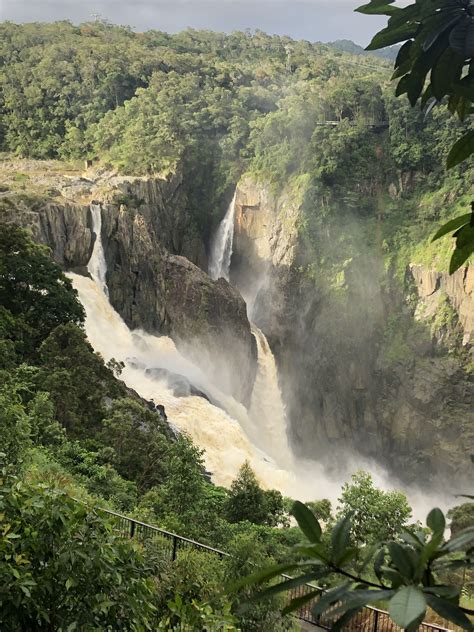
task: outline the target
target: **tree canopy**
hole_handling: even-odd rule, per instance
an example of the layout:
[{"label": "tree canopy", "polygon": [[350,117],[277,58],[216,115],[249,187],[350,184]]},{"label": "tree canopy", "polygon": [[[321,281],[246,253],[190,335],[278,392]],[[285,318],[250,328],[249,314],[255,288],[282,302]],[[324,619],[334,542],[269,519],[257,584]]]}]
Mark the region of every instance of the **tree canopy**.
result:
[{"label": "tree canopy", "polygon": [[[367,49],[374,50],[403,42],[395,62],[395,70],[392,79],[397,80],[396,96],[406,94],[413,107],[419,102],[427,114],[434,107],[446,101],[450,112],[466,123],[463,134],[450,149],[446,161],[447,167],[452,168],[470,157],[474,152],[474,130],[468,124],[469,117],[474,113],[474,27],[471,0],[419,0],[404,7],[394,6],[394,0],[372,0],[367,4],[360,7],[356,11],[370,15],[389,15],[387,27],[375,35]],[[455,239],[455,248],[450,264],[450,274],[460,268],[474,252],[474,201],[471,211],[445,224],[434,236],[434,241],[452,232]]]}]

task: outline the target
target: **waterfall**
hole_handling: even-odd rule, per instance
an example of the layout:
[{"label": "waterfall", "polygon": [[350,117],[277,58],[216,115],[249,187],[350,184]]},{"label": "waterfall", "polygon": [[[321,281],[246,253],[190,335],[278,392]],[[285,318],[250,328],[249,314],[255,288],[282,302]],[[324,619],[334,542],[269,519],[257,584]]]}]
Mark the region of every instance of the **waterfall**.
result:
[{"label": "waterfall", "polygon": [[[181,355],[171,338],[154,336],[139,330],[131,331],[109,302],[106,283],[106,264],[101,237],[101,214],[99,205],[91,205],[93,228],[96,238],[88,267],[92,279],[73,273],[68,273],[86,311],[85,327],[88,338],[94,349],[107,361],[113,358],[124,363],[121,379],[144,398],[165,406],[166,413],[171,423],[181,431],[189,434],[196,445],[205,450],[204,458],[207,469],[213,473],[213,479],[217,484],[229,486],[245,460],[249,461],[264,486],[280,489],[285,493],[295,495],[298,486],[292,473],[282,468],[265,449],[264,440],[253,443],[250,437],[258,428],[258,418],[253,418],[242,404],[219,390],[205,373],[205,367],[198,367]],[[213,401],[219,402],[220,407],[215,406],[203,397],[195,396],[176,397],[164,379],[157,379],[149,369],[163,368],[184,376],[195,386],[209,395]],[[257,383],[265,384],[266,362],[259,364],[259,376]],[[261,398],[262,407],[269,393],[264,393],[262,388],[257,388],[255,396]],[[261,408],[255,405],[256,414],[261,415]]]},{"label": "waterfall", "polygon": [[[196,445],[204,450],[204,462],[216,484],[229,487],[244,461],[248,461],[264,487],[277,489],[287,496],[307,500],[322,496],[337,499],[342,480],[331,480],[317,463],[294,459],[287,440],[285,410],[279,386],[276,363],[264,334],[257,327],[251,326],[258,348],[258,367],[249,410],[230,396],[222,392],[207,374],[205,365],[196,366],[180,353],[171,338],[154,336],[139,330],[131,331],[109,302],[106,280],[107,269],[101,237],[101,206],[91,203],[91,210],[95,240],[92,254],[88,266],[91,278],[72,273],[68,273],[86,311],[85,329],[89,340],[95,350],[107,361],[114,358],[125,365],[120,377],[126,384],[144,398],[164,406],[170,423],[180,431],[188,434]],[[208,395],[212,402],[218,402],[218,407],[203,397],[192,395],[177,397],[165,378],[160,378],[161,373],[152,369],[165,369],[187,378],[191,384]],[[235,198],[228,212],[226,234],[222,248],[223,255],[216,258],[228,274],[232,249],[233,221]]]},{"label": "waterfall", "polygon": [[[258,367],[252,395],[250,410],[244,428],[254,444],[271,456],[281,465],[288,464],[290,456],[290,447],[287,439],[286,418],[282,397],[278,382],[278,374],[275,360],[267,340],[263,332],[252,324],[252,332],[256,340],[258,355]],[[228,280],[232,255],[235,218],[236,190],[232,201],[217,231],[212,244],[209,271],[211,278],[216,279],[223,277]]]},{"label": "waterfall", "polygon": [[256,326],[252,324],[252,331],[257,343],[258,357],[258,368],[251,399],[250,412],[250,418],[256,423],[253,434],[256,445],[264,449],[281,465],[289,465],[291,452],[287,437],[287,431],[286,414],[281,392],[278,381],[278,374],[275,359],[265,336]]},{"label": "waterfall", "polygon": [[100,204],[91,203],[90,208],[92,219],[92,230],[95,236],[95,239],[93,249],[87,268],[92,277],[99,287],[108,295],[108,289],[106,283],[106,273],[107,269],[101,235],[102,221]]},{"label": "waterfall", "polygon": [[212,279],[216,280],[222,277],[229,281],[229,274],[231,261],[233,250],[233,243],[235,216],[236,190],[225,216],[221,222],[215,235],[212,243],[208,274]]},{"label": "waterfall", "polygon": [[[253,325],[252,330],[257,342],[258,354],[258,368],[249,411],[231,397],[219,391],[206,374],[205,367],[198,367],[182,356],[170,338],[153,336],[139,330],[131,331],[109,302],[106,284],[106,265],[101,238],[101,218],[99,205],[91,205],[93,228],[96,238],[88,268],[92,278],[68,272],[86,312],[85,328],[88,338],[94,349],[107,361],[113,358],[126,364],[120,378],[145,399],[164,405],[170,423],[181,431],[187,433],[196,445],[204,450],[204,461],[216,485],[230,486],[243,462],[248,461],[264,487],[278,489],[285,495],[302,500],[311,500],[321,496],[337,501],[341,486],[348,474],[328,473],[317,462],[294,459],[287,442],[285,411],[278,383],[277,369],[273,355],[264,334]],[[192,384],[209,395],[220,407],[213,405],[203,397],[195,396],[176,397],[165,380],[156,379],[149,369],[164,368],[187,377]],[[349,471],[354,471],[362,466],[373,473],[377,486],[387,487],[384,473],[379,473],[367,464],[358,461],[348,465]]]}]

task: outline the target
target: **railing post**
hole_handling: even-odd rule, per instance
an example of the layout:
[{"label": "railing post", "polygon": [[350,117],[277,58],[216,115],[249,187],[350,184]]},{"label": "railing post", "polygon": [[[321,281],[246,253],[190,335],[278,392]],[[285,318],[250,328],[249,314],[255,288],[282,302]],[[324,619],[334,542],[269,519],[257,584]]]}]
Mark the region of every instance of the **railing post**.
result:
[{"label": "railing post", "polygon": [[134,520],[130,521],[130,538],[133,538],[135,534],[135,530],[136,526]]},{"label": "railing post", "polygon": [[176,560],[177,552],[177,547],[178,541],[176,536],[173,536],[173,544],[172,557],[172,561],[174,561]]},{"label": "railing post", "polygon": [[378,631],[379,611],[377,610],[374,611],[375,616],[374,617],[374,623],[373,632],[378,632]]}]

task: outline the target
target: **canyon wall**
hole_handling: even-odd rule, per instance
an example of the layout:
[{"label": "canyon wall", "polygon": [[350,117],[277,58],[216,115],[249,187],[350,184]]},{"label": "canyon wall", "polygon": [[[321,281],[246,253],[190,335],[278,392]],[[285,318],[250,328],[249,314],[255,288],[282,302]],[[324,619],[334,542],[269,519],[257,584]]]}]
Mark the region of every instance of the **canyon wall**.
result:
[{"label": "canyon wall", "polygon": [[[240,181],[236,194],[234,247],[230,284],[223,279],[213,282],[204,271],[207,266],[206,245],[199,236],[186,210],[186,192],[179,174],[168,178],[129,178],[89,172],[82,176],[52,176],[33,183],[41,196],[3,192],[0,199],[1,217],[28,227],[36,239],[50,247],[56,260],[66,269],[84,273],[94,242],[89,206],[94,200],[102,208],[102,238],[108,270],[107,281],[111,303],[131,328],[171,336],[189,359],[208,365],[219,387],[248,405],[256,372],[256,350],[242,294],[247,302],[250,317],[267,336],[277,359],[295,453],[334,465],[334,454],[357,453],[376,460],[408,482],[417,479],[431,480],[434,472],[455,482],[470,466],[469,456],[474,450],[474,388],[472,374],[473,308],[473,269],[464,268],[451,277],[418,264],[410,266],[403,286],[386,269],[381,253],[362,244],[357,256],[348,257],[330,279],[323,246],[311,251],[305,232],[305,179],[292,182],[276,195],[266,183],[247,176]],[[332,243],[329,230],[318,243]],[[350,228],[355,234],[359,229],[356,221]]]},{"label": "canyon wall", "polygon": [[[281,382],[290,419],[293,447],[303,456],[330,461],[336,450],[359,453],[384,465],[408,482],[420,479],[432,482],[434,471],[454,481],[469,473],[470,455],[474,450],[474,382],[468,369],[472,336],[472,269],[465,268],[452,277],[413,265],[408,269],[406,288],[412,284],[418,291],[408,302],[408,293],[385,268],[383,258],[373,249],[365,248],[359,256],[348,260],[331,284],[315,263],[324,253],[310,252],[300,229],[304,221],[303,200],[288,190],[274,196],[268,187],[247,177],[238,184],[233,266],[233,280],[248,293],[249,271],[254,279],[262,278],[255,293],[254,320],[267,334],[278,360]],[[451,310],[449,319],[442,320],[445,296]]]},{"label": "canyon wall", "polygon": [[243,299],[224,279],[213,282],[201,268],[207,265],[206,249],[186,212],[186,196],[179,175],[168,178],[131,178],[89,173],[84,176],[41,176],[41,182],[28,184],[45,193],[31,197],[6,192],[0,201],[2,218],[29,228],[36,240],[49,246],[57,262],[65,269],[85,274],[94,241],[89,204],[93,202],[100,204],[102,211],[102,237],[108,270],[107,282],[111,304],[131,328],[171,336],[179,347],[191,360],[209,363],[221,389],[245,403],[249,402],[256,369],[256,349]]}]

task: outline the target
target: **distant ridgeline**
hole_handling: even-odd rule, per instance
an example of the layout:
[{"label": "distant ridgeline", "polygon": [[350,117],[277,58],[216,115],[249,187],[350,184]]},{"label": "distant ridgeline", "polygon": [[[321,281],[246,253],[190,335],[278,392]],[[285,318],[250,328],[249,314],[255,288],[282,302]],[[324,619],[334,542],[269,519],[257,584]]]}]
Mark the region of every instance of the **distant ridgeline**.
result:
[{"label": "distant ridgeline", "polygon": [[374,56],[391,61],[395,60],[400,47],[399,45],[392,46],[376,51],[367,51],[361,46],[350,40],[342,39],[341,40],[337,40],[328,43],[328,45],[345,52],[355,55],[363,55]]}]

